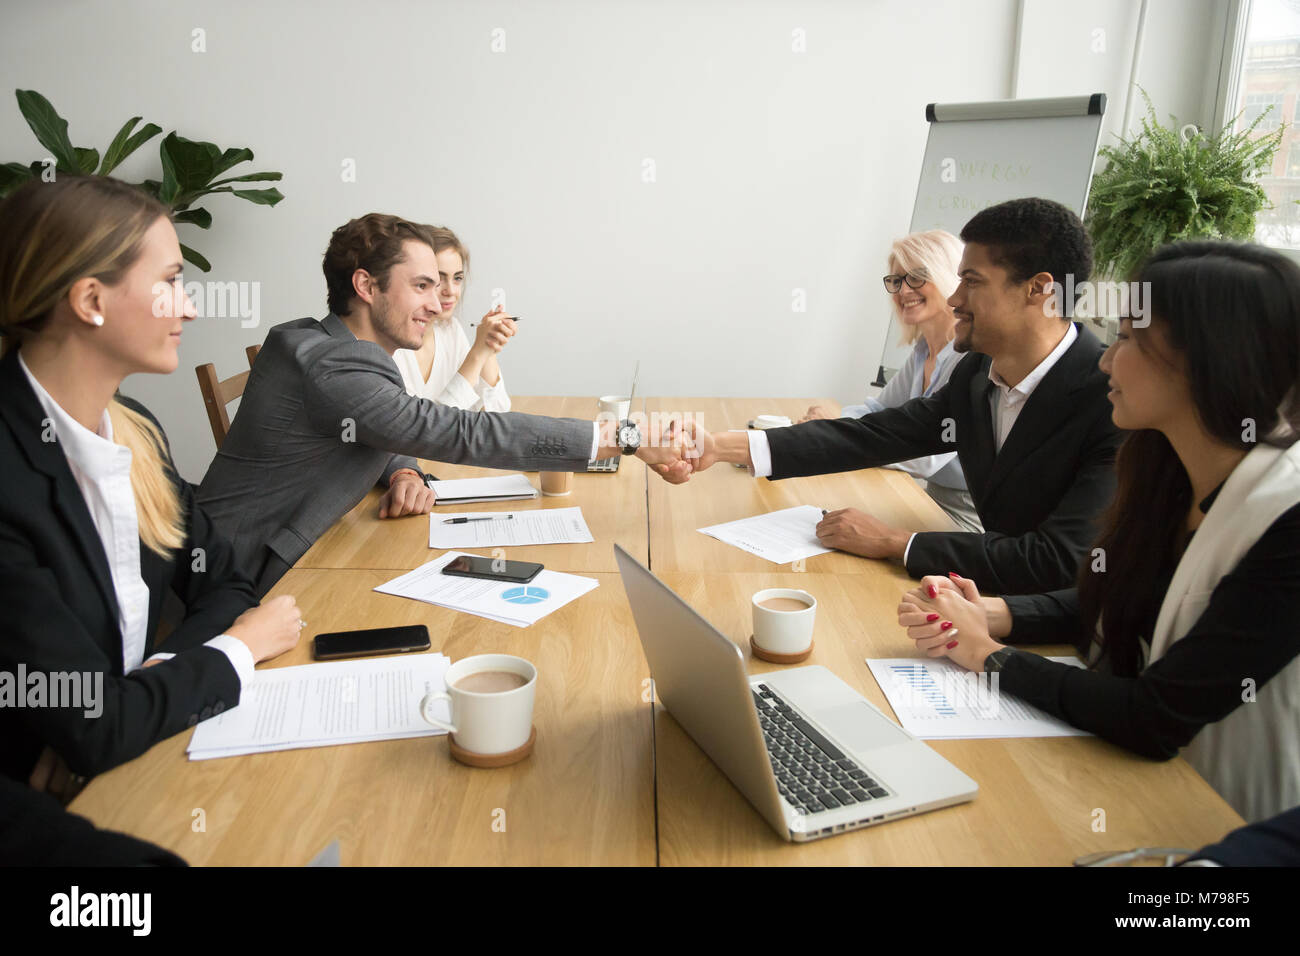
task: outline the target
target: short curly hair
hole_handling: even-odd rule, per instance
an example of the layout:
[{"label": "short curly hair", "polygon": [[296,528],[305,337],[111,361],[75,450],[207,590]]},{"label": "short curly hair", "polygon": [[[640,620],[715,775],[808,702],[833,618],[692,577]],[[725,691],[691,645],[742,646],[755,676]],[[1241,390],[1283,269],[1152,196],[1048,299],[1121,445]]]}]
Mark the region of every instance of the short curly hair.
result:
[{"label": "short curly hair", "polygon": [[375,278],[381,291],[386,291],[390,269],[406,258],[402,246],[405,241],[414,240],[436,249],[432,227],[387,214],[371,213],[348,222],[335,230],[323,258],[322,267],[327,285],[327,305],[331,312],[340,316],[349,314],[355,293],[352,278],[357,269],[363,269]]},{"label": "short curly hair", "polygon": [[1062,204],[1042,198],[1023,198],[1006,201],[986,208],[971,218],[960,231],[962,241],[987,247],[993,263],[1007,270],[1009,281],[1020,284],[1039,272],[1049,273],[1057,283],[1064,284],[1066,275],[1073,275],[1075,285],[1088,280],[1093,264],[1092,243],[1079,217]]}]

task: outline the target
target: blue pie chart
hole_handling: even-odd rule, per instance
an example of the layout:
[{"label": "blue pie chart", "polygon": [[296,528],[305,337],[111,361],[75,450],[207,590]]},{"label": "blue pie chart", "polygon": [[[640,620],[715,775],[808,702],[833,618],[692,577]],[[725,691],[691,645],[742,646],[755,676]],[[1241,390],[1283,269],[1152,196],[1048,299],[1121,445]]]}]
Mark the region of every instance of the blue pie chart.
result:
[{"label": "blue pie chart", "polygon": [[533,586],[521,586],[508,589],[501,594],[502,599],[508,603],[520,605],[530,605],[539,603],[549,598],[549,592],[544,588]]}]

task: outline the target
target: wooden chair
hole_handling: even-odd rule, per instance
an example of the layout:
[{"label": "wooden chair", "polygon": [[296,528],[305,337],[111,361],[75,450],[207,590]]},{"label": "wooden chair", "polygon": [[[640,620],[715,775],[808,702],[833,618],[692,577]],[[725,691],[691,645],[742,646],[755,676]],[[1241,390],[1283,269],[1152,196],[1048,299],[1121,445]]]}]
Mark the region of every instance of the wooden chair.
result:
[{"label": "wooden chair", "polygon": [[251,369],[260,350],[260,345],[249,345],[245,350],[250,369]]},{"label": "wooden chair", "polygon": [[242,395],[251,371],[244,371],[224,380],[218,379],[214,365],[209,363],[196,367],[196,373],[216,445],[220,448],[231,427],[226,406]]}]

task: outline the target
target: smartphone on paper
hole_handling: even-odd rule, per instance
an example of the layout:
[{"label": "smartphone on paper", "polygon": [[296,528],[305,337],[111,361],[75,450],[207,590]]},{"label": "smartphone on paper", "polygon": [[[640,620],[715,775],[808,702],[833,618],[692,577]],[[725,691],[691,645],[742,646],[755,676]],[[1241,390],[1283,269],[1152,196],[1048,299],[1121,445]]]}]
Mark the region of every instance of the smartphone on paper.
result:
[{"label": "smartphone on paper", "polygon": [[534,579],[544,566],[540,563],[514,561],[474,556],[459,556],[443,569],[444,574],[515,583],[527,583]]},{"label": "smartphone on paper", "polygon": [[426,625],[411,625],[318,634],[314,639],[313,652],[316,660],[328,660],[386,654],[428,650],[432,646]]}]

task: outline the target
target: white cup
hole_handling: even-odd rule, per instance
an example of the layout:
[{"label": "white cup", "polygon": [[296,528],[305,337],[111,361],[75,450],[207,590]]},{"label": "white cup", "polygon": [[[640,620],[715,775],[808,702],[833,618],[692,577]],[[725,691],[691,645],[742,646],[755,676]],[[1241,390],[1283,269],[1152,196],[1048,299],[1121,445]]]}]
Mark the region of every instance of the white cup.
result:
[{"label": "white cup", "polygon": [[[816,599],[807,591],[785,588],[769,588],[755,593],[752,598],[754,640],[758,647],[771,653],[786,655],[803,653],[812,645],[816,607]],[[793,599],[808,606],[799,610],[778,610],[761,606],[763,602],[775,598]]]},{"label": "white cup", "polygon": [[612,418],[618,423],[628,419],[630,412],[630,404],[631,400],[629,396],[621,396],[611,395],[598,398],[599,417],[603,419]]},{"label": "white cup", "polygon": [[773,415],[756,415],[753,421],[753,428],[760,430],[764,430],[781,427],[787,427],[793,424],[791,419],[785,416]]},{"label": "white cup", "polygon": [[[429,723],[451,733],[457,746],[472,753],[486,755],[508,753],[525,745],[531,736],[537,672],[533,664],[516,656],[500,654],[485,654],[464,658],[448,667],[445,673],[446,693],[436,692],[426,695],[420,705],[421,716]],[[479,692],[460,689],[455,685],[463,678],[483,671],[505,671],[520,675],[526,682],[517,688],[498,692]],[[450,721],[444,721],[432,714],[433,704],[443,700],[449,701]]]}]

